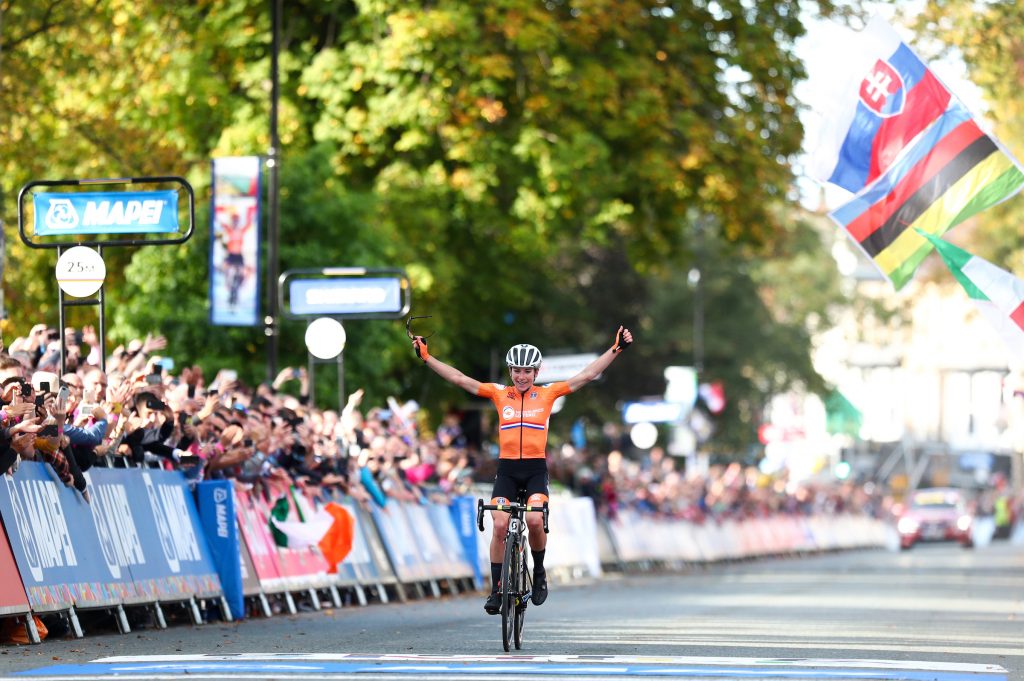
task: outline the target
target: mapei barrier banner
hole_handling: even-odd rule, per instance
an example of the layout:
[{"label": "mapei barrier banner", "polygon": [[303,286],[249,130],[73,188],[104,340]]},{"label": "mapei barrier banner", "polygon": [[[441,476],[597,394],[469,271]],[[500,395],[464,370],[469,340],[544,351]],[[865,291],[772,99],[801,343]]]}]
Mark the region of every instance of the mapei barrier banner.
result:
[{"label": "mapei barrier banner", "polygon": [[419,541],[410,528],[407,516],[400,502],[393,502],[382,508],[374,504],[371,508],[371,513],[398,580],[404,583],[408,583],[428,580],[432,578],[417,547]]},{"label": "mapei barrier banner", "polygon": [[218,158],[212,161],[210,254],[209,277],[210,322],[215,325],[246,326],[256,325],[260,317],[259,246],[260,185],[262,164],[259,156]]},{"label": "mapei barrier banner", "polygon": [[[139,601],[139,595],[126,564],[127,557],[141,554],[139,534],[130,522],[134,514],[122,507],[120,523],[103,525],[93,520],[100,507],[95,501],[91,506],[76,492],[57,481],[48,465],[37,462],[23,462],[15,475],[0,475],[0,511],[30,604],[35,611],[63,610],[71,606],[94,607]],[[115,543],[109,532],[111,526],[122,530]],[[106,530],[101,538],[101,526]]]},{"label": "mapei barrier banner", "polygon": [[233,482],[229,480],[212,480],[198,483],[196,487],[197,504],[203,529],[209,543],[213,562],[220,580],[224,595],[234,619],[242,619],[244,614],[243,563],[241,559],[240,543],[237,530]]},{"label": "mapei barrier banner", "polygon": [[178,209],[178,192],[171,190],[123,192],[79,192],[63,193],[41,192],[33,195],[35,235],[42,236],[96,234],[172,233],[179,232]]},{"label": "mapei barrier banner", "polygon": [[201,525],[193,496],[181,472],[144,469],[92,469],[88,475],[95,499],[92,505],[102,541],[106,536],[105,550],[112,552],[118,564],[127,568],[141,596],[146,600],[174,601],[187,599],[193,596],[201,598],[221,596],[221,587]]}]

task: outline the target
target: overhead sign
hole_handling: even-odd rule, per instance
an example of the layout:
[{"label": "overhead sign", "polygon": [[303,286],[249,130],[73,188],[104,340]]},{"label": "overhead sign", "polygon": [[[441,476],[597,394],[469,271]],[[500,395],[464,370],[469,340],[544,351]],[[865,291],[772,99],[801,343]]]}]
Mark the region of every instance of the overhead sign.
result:
[{"label": "overhead sign", "polygon": [[592,362],[599,357],[595,352],[578,354],[555,356],[544,356],[539,375],[539,380],[545,383],[564,381],[576,375]]},{"label": "overhead sign", "polygon": [[77,246],[69,249],[62,254],[58,260],[56,267],[56,279],[62,291],[69,296],[80,297],[85,297],[93,295],[102,287],[106,274],[105,263],[99,252],[91,248],[82,246]]},{"label": "overhead sign", "polygon": [[178,216],[178,194],[172,190],[125,192],[81,192],[59,193],[40,192],[33,195],[35,235],[40,236],[92,234],[157,233],[175,233],[179,231]]},{"label": "overhead sign", "polygon": [[400,280],[396,278],[362,278],[358,279],[299,279],[290,282],[291,313],[304,315],[313,314],[336,315],[374,313],[398,313],[402,307]]},{"label": "overhead sign", "polygon": [[628,424],[634,424],[643,422],[658,423],[668,423],[680,421],[687,413],[689,408],[683,404],[667,402],[628,402],[623,409],[623,421]]}]

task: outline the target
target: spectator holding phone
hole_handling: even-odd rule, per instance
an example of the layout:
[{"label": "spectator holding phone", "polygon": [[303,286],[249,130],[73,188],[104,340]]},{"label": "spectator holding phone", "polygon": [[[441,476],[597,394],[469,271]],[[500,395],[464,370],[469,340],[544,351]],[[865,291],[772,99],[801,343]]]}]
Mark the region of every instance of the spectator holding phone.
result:
[{"label": "spectator holding phone", "polygon": [[173,461],[176,457],[175,448],[165,443],[171,436],[175,427],[174,417],[168,406],[153,391],[142,391],[135,395],[131,414],[128,420],[124,442],[131,452],[131,459],[137,466],[153,460],[154,456]]}]

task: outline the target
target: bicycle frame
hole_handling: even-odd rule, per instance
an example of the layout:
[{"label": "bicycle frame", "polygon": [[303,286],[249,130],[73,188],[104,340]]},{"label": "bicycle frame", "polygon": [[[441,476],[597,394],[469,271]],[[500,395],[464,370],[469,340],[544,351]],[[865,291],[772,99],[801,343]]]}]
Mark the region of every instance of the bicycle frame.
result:
[{"label": "bicycle frame", "polygon": [[484,531],[483,514],[485,510],[510,513],[510,517],[505,539],[505,548],[501,574],[501,593],[502,639],[504,651],[509,652],[513,640],[517,650],[521,648],[525,612],[532,594],[532,582],[526,550],[527,536],[526,512],[541,512],[544,532],[548,533],[548,505],[546,501],[540,506],[525,505],[521,494],[516,503],[484,505],[483,500],[478,499],[477,510],[477,524],[480,531]]}]

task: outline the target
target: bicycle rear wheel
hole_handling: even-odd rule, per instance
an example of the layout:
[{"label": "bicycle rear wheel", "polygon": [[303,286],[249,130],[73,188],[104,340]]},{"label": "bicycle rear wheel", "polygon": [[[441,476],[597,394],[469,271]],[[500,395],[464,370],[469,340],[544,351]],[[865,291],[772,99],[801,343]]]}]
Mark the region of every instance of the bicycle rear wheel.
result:
[{"label": "bicycle rear wheel", "polygon": [[501,576],[501,602],[502,640],[504,651],[509,653],[514,633],[514,622],[516,614],[515,594],[518,577],[518,560],[517,539],[511,536],[506,539],[505,550]]},{"label": "bicycle rear wheel", "polygon": [[516,587],[517,601],[513,626],[514,630],[514,645],[516,650],[522,649],[523,631],[527,602],[525,595],[528,591],[527,574],[528,566],[527,562],[522,554],[522,548],[517,552]]}]

